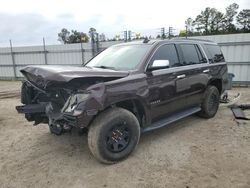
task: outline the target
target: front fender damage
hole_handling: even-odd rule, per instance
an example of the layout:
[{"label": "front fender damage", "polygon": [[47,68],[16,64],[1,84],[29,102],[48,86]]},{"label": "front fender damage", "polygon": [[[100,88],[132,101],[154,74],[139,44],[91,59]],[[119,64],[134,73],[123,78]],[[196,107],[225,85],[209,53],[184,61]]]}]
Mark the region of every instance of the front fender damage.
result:
[{"label": "front fender damage", "polygon": [[55,104],[49,103],[46,107],[46,114],[49,120],[49,124],[51,128],[59,127],[59,129],[66,130],[73,128],[71,127],[85,128],[89,125],[92,120],[99,111],[103,110],[104,106],[103,105],[105,88],[104,84],[97,84],[97,85],[90,87],[84,91],[79,91],[70,95],[62,108],[58,108]]}]

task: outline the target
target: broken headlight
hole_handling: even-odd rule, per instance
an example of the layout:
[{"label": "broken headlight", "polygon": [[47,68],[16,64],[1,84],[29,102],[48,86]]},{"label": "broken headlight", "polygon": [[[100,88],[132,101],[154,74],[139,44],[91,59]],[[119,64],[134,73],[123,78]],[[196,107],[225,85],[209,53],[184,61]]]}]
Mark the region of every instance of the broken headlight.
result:
[{"label": "broken headlight", "polygon": [[62,109],[62,112],[73,112],[79,103],[87,99],[89,95],[88,93],[77,93],[79,94],[74,94],[69,97],[64,106]]}]

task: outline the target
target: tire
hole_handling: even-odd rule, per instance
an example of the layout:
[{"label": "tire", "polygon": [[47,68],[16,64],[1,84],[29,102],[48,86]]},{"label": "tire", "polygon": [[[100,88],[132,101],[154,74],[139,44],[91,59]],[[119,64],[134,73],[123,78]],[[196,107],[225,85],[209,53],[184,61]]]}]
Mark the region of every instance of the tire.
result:
[{"label": "tire", "polygon": [[95,119],[90,126],[88,134],[88,145],[91,152],[97,160],[103,163],[111,164],[124,159],[135,149],[140,137],[140,126],[138,121],[136,117],[129,111],[125,109],[121,108],[110,108],[98,115]]},{"label": "tire", "polygon": [[206,118],[210,118],[214,117],[218,110],[219,106],[220,98],[220,94],[218,90],[215,86],[209,85],[211,86],[208,86],[205,92],[203,102],[202,100],[201,107],[201,111],[197,114],[201,117]]},{"label": "tire", "polygon": [[24,104],[30,104],[32,100],[31,98],[33,93],[32,87],[28,85],[28,83],[24,81],[22,84],[21,89],[21,103]]}]

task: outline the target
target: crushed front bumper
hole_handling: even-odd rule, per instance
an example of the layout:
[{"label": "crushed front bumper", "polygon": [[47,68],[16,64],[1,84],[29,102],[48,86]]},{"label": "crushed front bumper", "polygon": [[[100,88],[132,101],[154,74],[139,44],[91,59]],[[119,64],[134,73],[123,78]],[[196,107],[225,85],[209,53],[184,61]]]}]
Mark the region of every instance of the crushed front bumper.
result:
[{"label": "crushed front bumper", "polygon": [[[59,112],[61,111],[54,112],[51,108],[48,111],[48,107],[50,107],[50,103],[43,103],[39,104],[29,104],[25,105],[17,106],[16,107],[17,112],[20,113],[25,114],[28,118],[29,121],[36,121],[39,114],[41,114],[43,118],[46,117],[52,125],[57,123],[62,124],[66,124],[72,127],[76,127],[83,128],[87,127],[91,121],[93,117],[93,116],[88,114],[84,112],[77,114],[65,112]],[[38,124],[43,121],[35,122],[35,124]],[[32,116],[36,116],[36,118],[32,118]]]}]

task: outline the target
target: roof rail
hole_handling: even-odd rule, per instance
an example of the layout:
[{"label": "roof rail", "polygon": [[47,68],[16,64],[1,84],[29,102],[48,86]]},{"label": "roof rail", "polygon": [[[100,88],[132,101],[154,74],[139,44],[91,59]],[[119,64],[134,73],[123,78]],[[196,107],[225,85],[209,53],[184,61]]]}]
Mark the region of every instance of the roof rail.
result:
[{"label": "roof rail", "polygon": [[173,38],[173,40],[185,40],[198,41],[212,42],[215,42],[210,40],[205,39],[195,38]]}]

